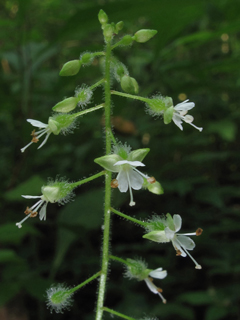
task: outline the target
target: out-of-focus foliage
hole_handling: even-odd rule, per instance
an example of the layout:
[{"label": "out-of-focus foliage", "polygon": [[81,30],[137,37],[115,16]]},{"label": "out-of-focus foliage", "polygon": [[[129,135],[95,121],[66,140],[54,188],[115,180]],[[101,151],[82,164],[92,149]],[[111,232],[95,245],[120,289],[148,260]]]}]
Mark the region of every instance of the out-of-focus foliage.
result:
[{"label": "out-of-focus foliage", "polygon": [[[173,97],[175,104],[188,98],[197,104],[191,113],[195,117],[194,124],[204,127],[202,134],[184,122],[183,133],[172,123],[166,126],[161,119],[154,119],[145,113],[143,104],[114,96],[113,122],[118,139],[129,144],[134,148],[149,147],[151,151],[145,162],[146,171],[162,183],[165,193],[159,197],[146,191],[133,192],[137,205],[131,209],[128,205],[128,196],[113,190],[113,202],[116,208],[138,218],[144,218],[163,213],[180,214],[183,219],[183,232],[192,231],[201,226],[204,230],[202,236],[195,239],[197,245],[193,255],[204,268],[196,271],[189,258],[176,257],[171,244],[155,244],[142,238],[143,229],[113,216],[111,253],[124,258],[143,257],[152,269],[162,267],[168,270],[168,277],[160,282],[168,302],[166,306],[146,288],[145,283],[130,281],[122,277],[123,267],[114,261],[111,265],[105,305],[133,317],[156,316],[160,319],[209,320],[239,319],[240,243],[237,238],[240,232],[239,149],[240,54],[239,23],[240,2],[236,0],[199,1],[195,0],[127,0],[110,1],[68,0],[7,0],[0,4],[0,52],[1,66],[0,85],[1,107],[0,115],[1,131],[1,203],[0,252],[1,283],[0,290],[1,317],[14,313],[18,319],[92,319],[95,307],[97,280],[77,292],[72,310],[62,315],[51,314],[46,310],[44,292],[52,283],[61,282],[74,285],[83,281],[100,269],[101,242],[102,236],[103,180],[99,179],[78,189],[75,202],[60,207],[49,203],[46,222],[40,222],[38,218],[27,221],[20,230],[14,224],[21,219],[26,206],[34,203],[21,198],[21,194],[39,195],[41,187],[48,177],[65,176],[71,180],[77,180],[95,173],[100,169],[92,160],[102,155],[104,146],[102,111],[80,118],[79,126],[74,135],[50,137],[48,143],[39,151],[34,144],[22,155],[19,150],[30,141],[31,126],[25,119],[31,118],[46,122],[54,105],[65,97],[73,96],[75,87],[85,82],[89,86],[101,78],[98,58],[90,67],[82,68],[77,76],[60,78],[58,74],[63,64],[78,57],[84,51],[99,51],[102,47],[102,36],[97,14],[101,8],[106,11],[112,21],[124,20],[124,34],[134,34],[137,30],[147,28],[158,30],[158,34],[146,44],[134,44],[129,48],[117,48],[115,53],[128,67],[130,75],[138,81],[141,95],[150,96],[159,93]],[[102,89],[96,89],[92,105],[99,103],[103,97]],[[119,84],[113,82],[113,88],[120,90]]]}]

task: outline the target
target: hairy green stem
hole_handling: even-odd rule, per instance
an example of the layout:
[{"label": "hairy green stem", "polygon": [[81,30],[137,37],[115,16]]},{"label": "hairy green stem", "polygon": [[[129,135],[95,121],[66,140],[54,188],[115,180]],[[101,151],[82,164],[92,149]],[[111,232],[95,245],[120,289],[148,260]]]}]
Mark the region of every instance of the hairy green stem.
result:
[{"label": "hairy green stem", "polygon": [[[100,280],[98,295],[97,307],[96,316],[96,320],[100,320],[102,319],[104,299],[106,288],[106,283],[108,270],[109,258],[109,244],[110,232],[111,200],[111,182],[112,176],[110,171],[106,171],[105,178],[105,199],[104,216],[103,237],[102,260],[102,266]],[[110,154],[111,150],[111,114],[111,103],[110,80],[111,46],[111,42],[108,42],[106,47],[105,70],[105,112],[106,150],[106,155]]]},{"label": "hairy green stem", "polygon": [[137,320],[133,318],[125,315],[113,310],[106,307],[101,308],[105,311],[118,316],[124,319],[131,320]]},{"label": "hairy green stem", "polygon": [[121,92],[115,91],[116,90],[111,90],[111,94],[112,94],[124,97],[133,99],[142,101],[148,103],[149,99],[150,100],[152,99],[146,98],[139,96],[134,95]]},{"label": "hairy green stem", "polygon": [[88,178],[78,181],[74,183],[72,183],[72,186],[75,187],[79,186],[95,179],[103,175],[105,175],[105,172],[107,171],[102,171],[98,173],[92,176],[91,176]]},{"label": "hairy green stem", "polygon": [[73,119],[88,113],[95,111],[99,109],[104,108],[104,103],[101,104],[96,106],[85,110],[81,111],[77,113],[75,113],[71,116],[73,116]]},{"label": "hairy green stem", "polygon": [[110,208],[112,212],[122,217],[131,221],[140,225],[144,227],[147,227],[148,225],[148,223],[142,221],[134,218],[130,216],[124,214],[117,210],[113,208]]},{"label": "hairy green stem", "polygon": [[91,90],[92,90],[97,87],[104,83],[105,81],[105,79],[101,79],[101,80],[97,82],[93,85],[88,88]]},{"label": "hairy green stem", "polygon": [[113,260],[117,261],[126,265],[132,266],[130,265],[132,264],[127,263],[129,262],[121,258],[111,255],[109,255],[109,258]]},{"label": "hairy green stem", "polygon": [[101,271],[97,272],[99,273],[94,274],[94,275],[83,282],[75,287],[68,290],[68,291],[66,292],[70,294],[73,293],[87,284],[101,275]]}]

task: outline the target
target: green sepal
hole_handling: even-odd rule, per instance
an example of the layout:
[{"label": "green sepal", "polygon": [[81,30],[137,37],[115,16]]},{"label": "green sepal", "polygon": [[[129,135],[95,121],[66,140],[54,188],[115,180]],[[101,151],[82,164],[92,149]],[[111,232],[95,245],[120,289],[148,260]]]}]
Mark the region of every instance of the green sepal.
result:
[{"label": "green sepal", "polygon": [[58,112],[67,113],[75,109],[77,105],[78,101],[76,97],[69,97],[58,103],[52,108],[53,111]]},{"label": "green sepal", "polygon": [[166,215],[167,219],[166,217],[166,223],[171,230],[175,231],[175,227],[173,219],[171,215],[172,214],[167,213]]},{"label": "green sepal", "polygon": [[157,181],[153,183],[149,183],[147,180],[147,179],[144,178],[144,182],[143,187],[148,189],[150,192],[158,195],[164,194],[164,191],[160,183]]},{"label": "green sepal", "polygon": [[62,76],[71,76],[75,75],[79,72],[81,65],[81,61],[79,60],[71,60],[64,64],[61,70],[60,71],[59,75]]},{"label": "green sepal", "polygon": [[166,237],[165,232],[164,230],[158,231],[154,230],[156,231],[152,231],[144,235],[143,238],[148,239],[155,242],[162,243],[170,242],[170,240]]},{"label": "green sepal", "polygon": [[121,86],[124,92],[125,91],[127,93],[134,94],[138,94],[139,88],[137,81],[133,78],[127,75],[124,75],[121,79]]},{"label": "green sepal", "polygon": [[113,26],[111,24],[107,24],[104,26],[103,33],[104,37],[106,41],[107,42],[111,41],[114,31]]},{"label": "green sepal", "polygon": [[112,155],[108,155],[94,159],[94,162],[98,164],[104,168],[105,169],[112,172],[119,172],[119,166],[114,166],[114,164],[122,159],[119,155],[115,154],[110,154]]},{"label": "green sepal", "polygon": [[128,35],[125,35],[119,42],[120,45],[123,46],[127,46],[132,44],[133,43],[133,39],[132,36]]},{"label": "green sepal", "polygon": [[60,187],[58,186],[43,186],[41,189],[41,191],[43,195],[49,202],[54,203],[58,201],[61,197],[60,196]]},{"label": "green sepal", "polygon": [[148,148],[141,148],[143,149],[138,149],[133,151],[129,153],[128,160],[131,161],[138,161],[142,162],[142,161],[146,156],[149,153],[150,149]]},{"label": "green sepal", "polygon": [[48,121],[48,125],[50,129],[53,134],[57,135],[59,134],[61,130],[61,126],[59,124],[53,117],[49,117]]},{"label": "green sepal", "polygon": [[116,29],[115,27],[117,34],[118,32],[118,31],[122,30],[122,29],[124,26],[124,22],[123,21],[119,21],[116,25]]},{"label": "green sepal", "polygon": [[164,117],[163,115],[164,120],[164,124],[169,124],[172,120],[173,115],[174,111],[174,109],[172,105],[171,107],[167,109],[164,113]]},{"label": "green sepal", "polygon": [[144,43],[151,39],[157,32],[157,30],[143,29],[138,31],[137,31],[133,37],[133,38],[136,42],[143,43]]},{"label": "green sepal", "polygon": [[85,52],[87,53],[82,54],[80,57],[81,62],[85,65],[91,64],[94,59],[95,55],[89,52]]}]

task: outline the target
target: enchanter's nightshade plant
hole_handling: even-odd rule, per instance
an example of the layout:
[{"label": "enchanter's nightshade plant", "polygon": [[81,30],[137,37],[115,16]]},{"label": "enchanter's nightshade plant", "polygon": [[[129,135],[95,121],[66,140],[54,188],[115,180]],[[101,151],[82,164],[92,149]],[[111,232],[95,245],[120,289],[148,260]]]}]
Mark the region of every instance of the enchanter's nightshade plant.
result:
[{"label": "enchanter's nightshade plant", "polygon": [[150,150],[149,148],[135,150],[130,152],[131,148],[128,146],[119,144],[113,147],[113,152],[115,153],[98,158],[97,157],[94,161],[100,165],[107,170],[118,173],[116,178],[118,186],[119,192],[126,192],[129,188],[130,196],[130,201],[129,205],[134,207],[135,203],[133,199],[132,189],[137,190],[141,189],[144,182],[144,178],[146,179],[150,178],[148,176],[140,172],[136,167],[141,166],[146,166],[141,162]]},{"label": "enchanter's nightshade plant", "polygon": [[182,220],[180,215],[175,214],[173,217],[169,214],[167,214],[167,218],[161,218],[157,219],[156,217],[149,221],[149,225],[147,227],[148,231],[153,230],[142,237],[159,243],[172,242],[173,246],[175,249],[177,254],[175,255],[185,257],[188,255],[196,265],[195,268],[200,269],[202,268],[190,254],[187,250],[193,250],[195,246],[194,241],[187,236],[194,235],[198,236],[202,234],[202,229],[200,228],[197,229],[196,232],[190,233],[185,233],[181,234],[177,233],[181,228],[182,224]]},{"label": "enchanter's nightshade plant", "polygon": [[144,280],[148,287],[150,291],[154,293],[159,295],[163,302],[164,303],[166,303],[166,299],[162,296],[161,291],[162,293],[162,289],[157,287],[153,282],[152,278],[159,279],[164,279],[167,275],[167,271],[160,268],[153,270],[147,268],[147,264],[142,260],[139,260],[127,259],[126,269],[125,276],[126,277],[130,279],[134,278],[140,281]]},{"label": "enchanter's nightshade plant", "polygon": [[[153,37],[158,32],[154,30],[140,29],[133,35],[126,35],[115,41],[119,32],[123,27],[123,22],[109,23],[107,14],[101,9],[98,16],[103,31],[104,43],[104,50],[99,52],[82,52],[80,57],[65,63],[60,72],[61,77],[77,75],[82,66],[87,66],[93,63],[94,59],[102,56],[103,78],[91,85],[80,84],[75,90],[75,95],[58,102],[52,109],[54,113],[48,120],[47,124],[31,119],[26,119],[30,124],[40,130],[32,132],[32,141],[20,150],[24,152],[32,143],[37,143],[42,136],[46,135],[38,149],[46,143],[51,133],[57,135],[61,133],[65,134],[73,131],[76,126],[76,118],[102,108],[104,112],[105,136],[105,154],[95,159],[96,163],[105,169],[89,177],[76,182],[70,183],[63,179],[52,181],[41,188],[41,196],[22,196],[28,199],[38,199],[36,203],[25,211],[26,217],[16,224],[20,229],[24,221],[31,217],[37,216],[38,212],[40,220],[46,220],[46,213],[48,202],[64,204],[72,199],[74,188],[102,176],[105,176],[104,216],[102,229],[103,233],[102,255],[101,270],[77,286],[72,288],[62,285],[52,286],[47,292],[47,305],[51,311],[62,312],[69,307],[72,301],[73,293],[93,280],[99,277],[98,294],[96,306],[96,320],[102,320],[104,311],[130,320],[134,319],[104,306],[104,302],[109,272],[109,258],[125,264],[126,268],[125,276],[145,282],[152,293],[158,294],[165,304],[165,298],[161,295],[162,290],[155,285],[152,278],[161,279],[167,277],[167,272],[161,268],[153,270],[147,268],[146,263],[141,260],[124,259],[109,255],[109,249],[111,237],[110,227],[112,214],[115,214],[145,228],[148,233],[143,237],[156,242],[172,242],[177,254],[185,257],[189,255],[196,265],[197,270],[202,267],[192,258],[188,251],[193,249],[196,245],[187,235],[200,235],[202,231],[199,227],[196,233],[184,234],[178,234],[182,221],[180,215],[174,215],[173,219],[169,213],[166,218],[154,217],[148,221],[142,221],[116,210],[112,204],[112,188],[118,188],[120,192],[130,192],[130,206],[135,205],[132,190],[147,189],[151,192],[158,195],[163,194],[163,189],[161,185],[154,177],[150,177],[136,168],[145,166],[143,160],[150,150],[149,148],[143,148],[132,151],[130,147],[119,143],[114,133],[111,121],[112,111],[112,94],[141,101],[147,105],[148,113],[154,116],[162,116],[165,125],[173,121],[182,130],[182,121],[188,123],[200,131],[203,129],[193,125],[193,116],[187,115],[187,111],[193,108],[195,104],[187,100],[174,106],[172,98],[156,95],[149,98],[138,96],[139,87],[137,81],[129,75],[128,68],[112,54],[116,48],[131,45],[135,42],[144,43]],[[104,87],[104,101],[99,105],[82,110],[76,113],[72,113],[79,105],[82,109],[91,103],[95,87]],[[117,84],[124,92],[112,90],[113,78],[117,79]],[[116,179],[112,179],[112,173],[116,173]],[[86,212],[81,213],[81,207],[78,214],[86,214]]]}]

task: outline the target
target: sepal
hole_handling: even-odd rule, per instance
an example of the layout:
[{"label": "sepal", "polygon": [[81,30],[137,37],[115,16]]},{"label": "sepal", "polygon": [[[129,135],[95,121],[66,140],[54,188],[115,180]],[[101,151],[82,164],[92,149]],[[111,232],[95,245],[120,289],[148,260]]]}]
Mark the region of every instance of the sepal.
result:
[{"label": "sepal", "polygon": [[172,120],[174,111],[174,107],[173,106],[169,107],[164,113],[164,117],[163,115],[164,120],[164,124],[169,124]]},{"label": "sepal", "polygon": [[149,153],[150,149],[148,148],[141,148],[143,149],[138,149],[130,152],[129,157],[128,155],[128,160],[131,161],[138,161],[142,162],[142,161],[146,156]]},{"label": "sepal", "polygon": [[155,242],[162,243],[170,242],[170,240],[166,237],[165,232],[164,230],[154,230],[156,231],[152,231],[144,235],[143,238],[148,239]]},{"label": "sepal", "polygon": [[110,154],[112,155],[108,155],[94,159],[94,162],[98,164],[103,167],[103,168],[112,172],[118,172],[117,166],[114,166],[115,163],[121,160],[122,160],[120,156],[116,154]]}]

